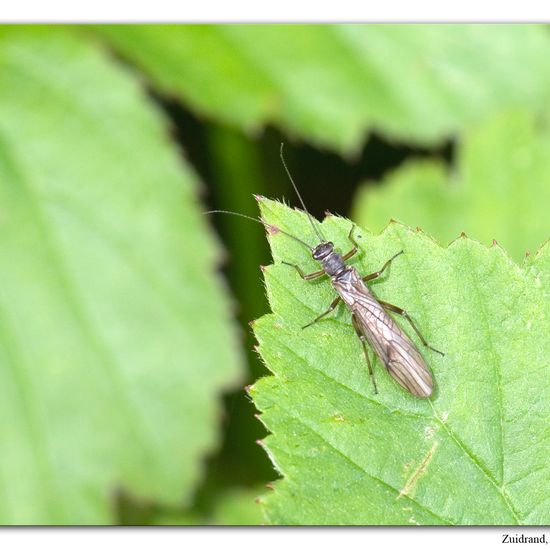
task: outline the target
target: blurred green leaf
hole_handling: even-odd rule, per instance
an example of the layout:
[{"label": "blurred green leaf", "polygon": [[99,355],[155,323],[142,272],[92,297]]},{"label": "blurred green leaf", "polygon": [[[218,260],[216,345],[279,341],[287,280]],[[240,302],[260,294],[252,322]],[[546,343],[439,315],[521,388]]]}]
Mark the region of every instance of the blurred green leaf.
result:
[{"label": "blurred green leaf", "polygon": [[244,526],[251,525],[260,525],[264,523],[262,510],[257,500],[258,494],[262,493],[263,487],[254,489],[244,488],[240,488],[228,491],[218,500],[216,509],[211,520],[211,525],[240,525]]},{"label": "blurred green leaf", "polygon": [[154,525],[205,525],[236,526],[257,526],[263,523],[262,509],[257,501],[257,495],[263,490],[259,488],[237,488],[221,492],[215,502],[214,508],[210,513],[206,514],[195,511],[190,512],[166,511],[157,515],[154,521]]},{"label": "blurred green leaf", "polygon": [[194,175],[171,146],[164,123],[130,75],[115,67],[97,48],[62,28],[0,28],[0,446],[0,522],[5,523],[111,523],[114,493],[119,486],[136,496],[173,504],[187,502],[201,476],[200,459],[215,446],[220,412],[219,393],[239,381],[240,356],[222,284],[212,273],[219,254],[196,199],[198,185]]},{"label": "blurred green leaf", "polygon": [[547,211],[550,203],[550,133],[547,127],[538,123],[534,115],[518,111],[498,115],[482,126],[469,132],[461,146],[456,168],[449,174],[442,164],[430,161],[413,162],[391,174],[380,186],[364,185],[355,202],[353,218],[361,225],[378,232],[393,218],[413,226],[420,226],[445,244],[455,238],[463,231],[479,240],[489,243],[496,238],[518,261],[528,250],[536,250],[550,234]]},{"label": "blurred green leaf", "polygon": [[[262,358],[274,375],[260,380],[249,390],[271,434],[264,445],[283,479],[276,482],[274,491],[262,499],[268,521],[279,524],[547,524],[550,520],[548,497],[550,493],[550,427],[548,423],[550,412],[550,309],[547,284],[550,271],[550,246],[546,246],[521,269],[497,246],[489,248],[463,237],[444,249],[427,237],[394,222],[377,237],[358,229],[360,254],[350,262],[362,273],[374,272],[399,249],[406,252],[393,263],[388,274],[373,283],[371,288],[379,298],[406,308],[430,343],[446,352],[445,358],[428,352],[424,353],[436,379],[436,392],[430,400],[417,399],[400,388],[377,361],[374,366],[380,393],[374,394],[362,351],[351,325],[349,313],[341,304],[329,317],[305,330],[300,328],[325,309],[335,295],[328,281],[306,282],[280,260],[296,263],[309,272],[316,268],[305,248],[280,233],[269,236],[276,265],[266,268],[265,279],[272,312],[253,325]],[[272,201],[262,200],[260,209],[266,221],[313,243],[315,238],[304,214]],[[342,250],[347,250],[350,221],[330,216],[323,223],[322,232]],[[415,336],[405,323],[404,330]]]},{"label": "blurred green leaf", "polygon": [[398,139],[429,143],[448,137],[491,113],[512,105],[527,105],[534,111],[546,111],[550,93],[550,67],[546,61],[550,40],[545,28],[531,25],[138,25],[109,25],[97,29],[115,50],[143,70],[160,91],[177,96],[197,112],[248,131],[256,131],[265,124],[273,123],[304,139],[349,153],[360,147],[367,131],[375,129]]}]

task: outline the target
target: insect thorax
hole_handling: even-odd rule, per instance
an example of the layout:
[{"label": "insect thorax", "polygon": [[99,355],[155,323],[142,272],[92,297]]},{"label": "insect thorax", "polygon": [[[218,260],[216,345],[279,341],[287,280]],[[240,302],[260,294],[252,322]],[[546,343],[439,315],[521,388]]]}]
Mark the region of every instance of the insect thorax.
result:
[{"label": "insect thorax", "polygon": [[337,275],[346,269],[346,265],[342,257],[339,253],[333,252],[328,256],[321,260],[322,265],[324,270],[328,275],[332,277]]},{"label": "insect thorax", "polygon": [[[354,279],[356,273],[354,268],[350,266],[345,266],[345,268],[337,273],[333,278],[340,283],[352,283]],[[356,274],[355,278],[357,278]]]}]

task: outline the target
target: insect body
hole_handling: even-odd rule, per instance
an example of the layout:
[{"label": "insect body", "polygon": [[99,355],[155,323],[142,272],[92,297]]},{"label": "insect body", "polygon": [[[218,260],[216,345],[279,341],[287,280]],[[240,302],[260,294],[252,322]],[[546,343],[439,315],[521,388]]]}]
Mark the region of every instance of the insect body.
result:
[{"label": "insect body", "polygon": [[[341,276],[333,279],[333,285],[351,310],[353,323],[358,336],[364,345],[365,336],[377,355],[393,377],[398,383],[413,394],[419,397],[427,397],[431,395],[433,388],[433,380],[430,372],[422,357],[414,345],[407,336],[386,312],[379,302],[373,297],[365,283],[353,267],[349,267]],[[369,369],[373,369],[368,358],[368,353],[365,348],[365,354],[369,363]]]},{"label": "insect body", "polygon": [[404,388],[417,397],[426,398],[433,394],[433,377],[424,359],[414,344],[387,312],[391,311],[404,317],[415,331],[424,345],[436,353],[443,354],[428,344],[406,311],[385,301],[376,299],[365,283],[380,276],[403,250],[396,254],[385,263],[379,271],[362,277],[354,267],[345,262],[357,253],[359,247],[353,237],[353,225],[348,236],[353,248],[343,256],[335,251],[333,243],[325,239],[311,217],[285,163],[281,146],[281,158],[284,167],[314,230],[320,242],[317,246],[311,247],[304,241],[293,235],[262,221],[239,213],[224,211],[211,211],[237,215],[256,221],[273,230],[285,234],[310,249],[313,259],[321,264],[322,269],[306,275],[297,265],[282,262],[295,268],[303,280],[312,280],[325,275],[330,276],[332,284],[338,295],[326,311],[322,313],[303,328],[311,326],[333,311],[340,302],[344,301],[351,312],[353,326],[362,345],[375,393],[377,389],[372,366],[366,344],[368,342],[377,356],[394,379]]},{"label": "insect body", "polygon": [[402,329],[391,318],[386,309],[404,316],[409,322],[425,346],[443,355],[442,353],[429,346],[406,311],[386,302],[377,300],[372,294],[365,283],[380,276],[391,263],[402,251],[390,258],[380,270],[364,277],[360,275],[354,267],[346,265],[345,261],[353,256],[359,250],[353,236],[353,226],[348,237],[354,246],[348,253],[342,256],[334,250],[334,243],[323,241],[312,250],[312,257],[321,263],[323,270],[305,275],[298,266],[293,265],[304,280],[311,280],[326,274],[330,276],[332,284],[338,295],[327,310],[303,328],[307,328],[321,319],[334,310],[340,301],[344,301],[351,311],[353,326],[362,344],[375,391],[377,392],[372,366],[366,345],[366,340],[394,379],[403,387],[417,397],[426,398],[430,396],[433,390],[433,379],[431,373],[419,351]]}]

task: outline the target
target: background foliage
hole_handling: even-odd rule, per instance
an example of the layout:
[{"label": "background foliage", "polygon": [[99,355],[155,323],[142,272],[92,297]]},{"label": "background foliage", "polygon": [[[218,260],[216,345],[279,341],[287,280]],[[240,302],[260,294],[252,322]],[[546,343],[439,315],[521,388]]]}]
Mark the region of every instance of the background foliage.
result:
[{"label": "background foliage", "polygon": [[[550,495],[547,434],[548,246],[535,253],[549,236],[545,212],[550,186],[548,167],[549,37],[546,27],[493,25],[154,26],[0,27],[0,440],[0,523],[205,523],[549,523],[544,508]],[[355,265],[365,271],[375,271],[400,242],[407,246],[406,258],[374,290],[414,312],[428,336],[447,351],[446,362],[430,357],[440,390],[432,401],[419,403],[401,392],[379,367],[380,395],[374,400],[345,310],[305,335],[294,324],[321,311],[332,295],[326,282],[307,285],[279,264],[266,269],[267,305],[258,266],[271,262],[261,228],[230,217],[203,218],[203,209],[222,208],[257,215],[253,193],[294,200],[277,156],[280,141],[287,141],[287,161],[313,214],[321,218],[325,209],[352,217],[363,229],[362,254]],[[265,215],[309,239],[311,232],[300,215],[264,201]],[[301,249],[272,237],[273,257],[313,265]],[[346,221],[330,217],[326,228],[344,248]],[[249,391],[272,435],[259,447],[266,433],[242,387],[260,378]],[[251,349],[255,342],[246,323],[272,310],[254,326],[265,367]],[[285,476],[267,497],[262,485],[277,478],[277,471]],[[466,509],[466,498],[476,486],[478,509]],[[392,217],[429,235],[395,224],[381,232]],[[217,244],[209,225],[216,226],[225,247]],[[223,263],[227,285],[215,271]],[[343,497],[350,505],[335,515]]]}]

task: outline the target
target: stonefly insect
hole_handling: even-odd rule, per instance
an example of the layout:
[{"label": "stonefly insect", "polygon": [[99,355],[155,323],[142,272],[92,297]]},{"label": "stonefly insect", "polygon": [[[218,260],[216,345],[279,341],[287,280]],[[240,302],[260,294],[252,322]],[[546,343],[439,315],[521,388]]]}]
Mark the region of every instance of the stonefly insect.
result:
[{"label": "stonefly insect", "polygon": [[326,310],[302,328],[304,329],[319,321],[334,310],[340,302],[344,301],[351,313],[353,327],[362,345],[375,393],[378,393],[372,365],[366,343],[368,342],[377,356],[393,378],[404,388],[416,397],[427,398],[433,393],[433,378],[430,370],[418,349],[406,334],[387,312],[393,312],[405,318],[419,337],[424,346],[443,356],[445,354],[429,345],[406,310],[374,297],[366,283],[379,277],[403,251],[398,252],[385,263],[380,270],[362,277],[355,268],[345,263],[360,250],[353,236],[355,226],[352,225],[348,238],[352,245],[351,249],[343,255],[335,251],[334,244],[325,238],[309,212],[287,167],[283,154],[283,144],[281,144],[280,157],[286,172],[314,231],[320,242],[314,248],[295,236],[258,219],[234,212],[219,210],[215,210],[208,213],[223,213],[236,215],[261,223],[265,226],[290,237],[309,249],[313,257],[321,266],[320,270],[307,274],[298,266],[287,262],[282,263],[295,268],[301,278],[308,281],[327,275],[338,295]]}]

